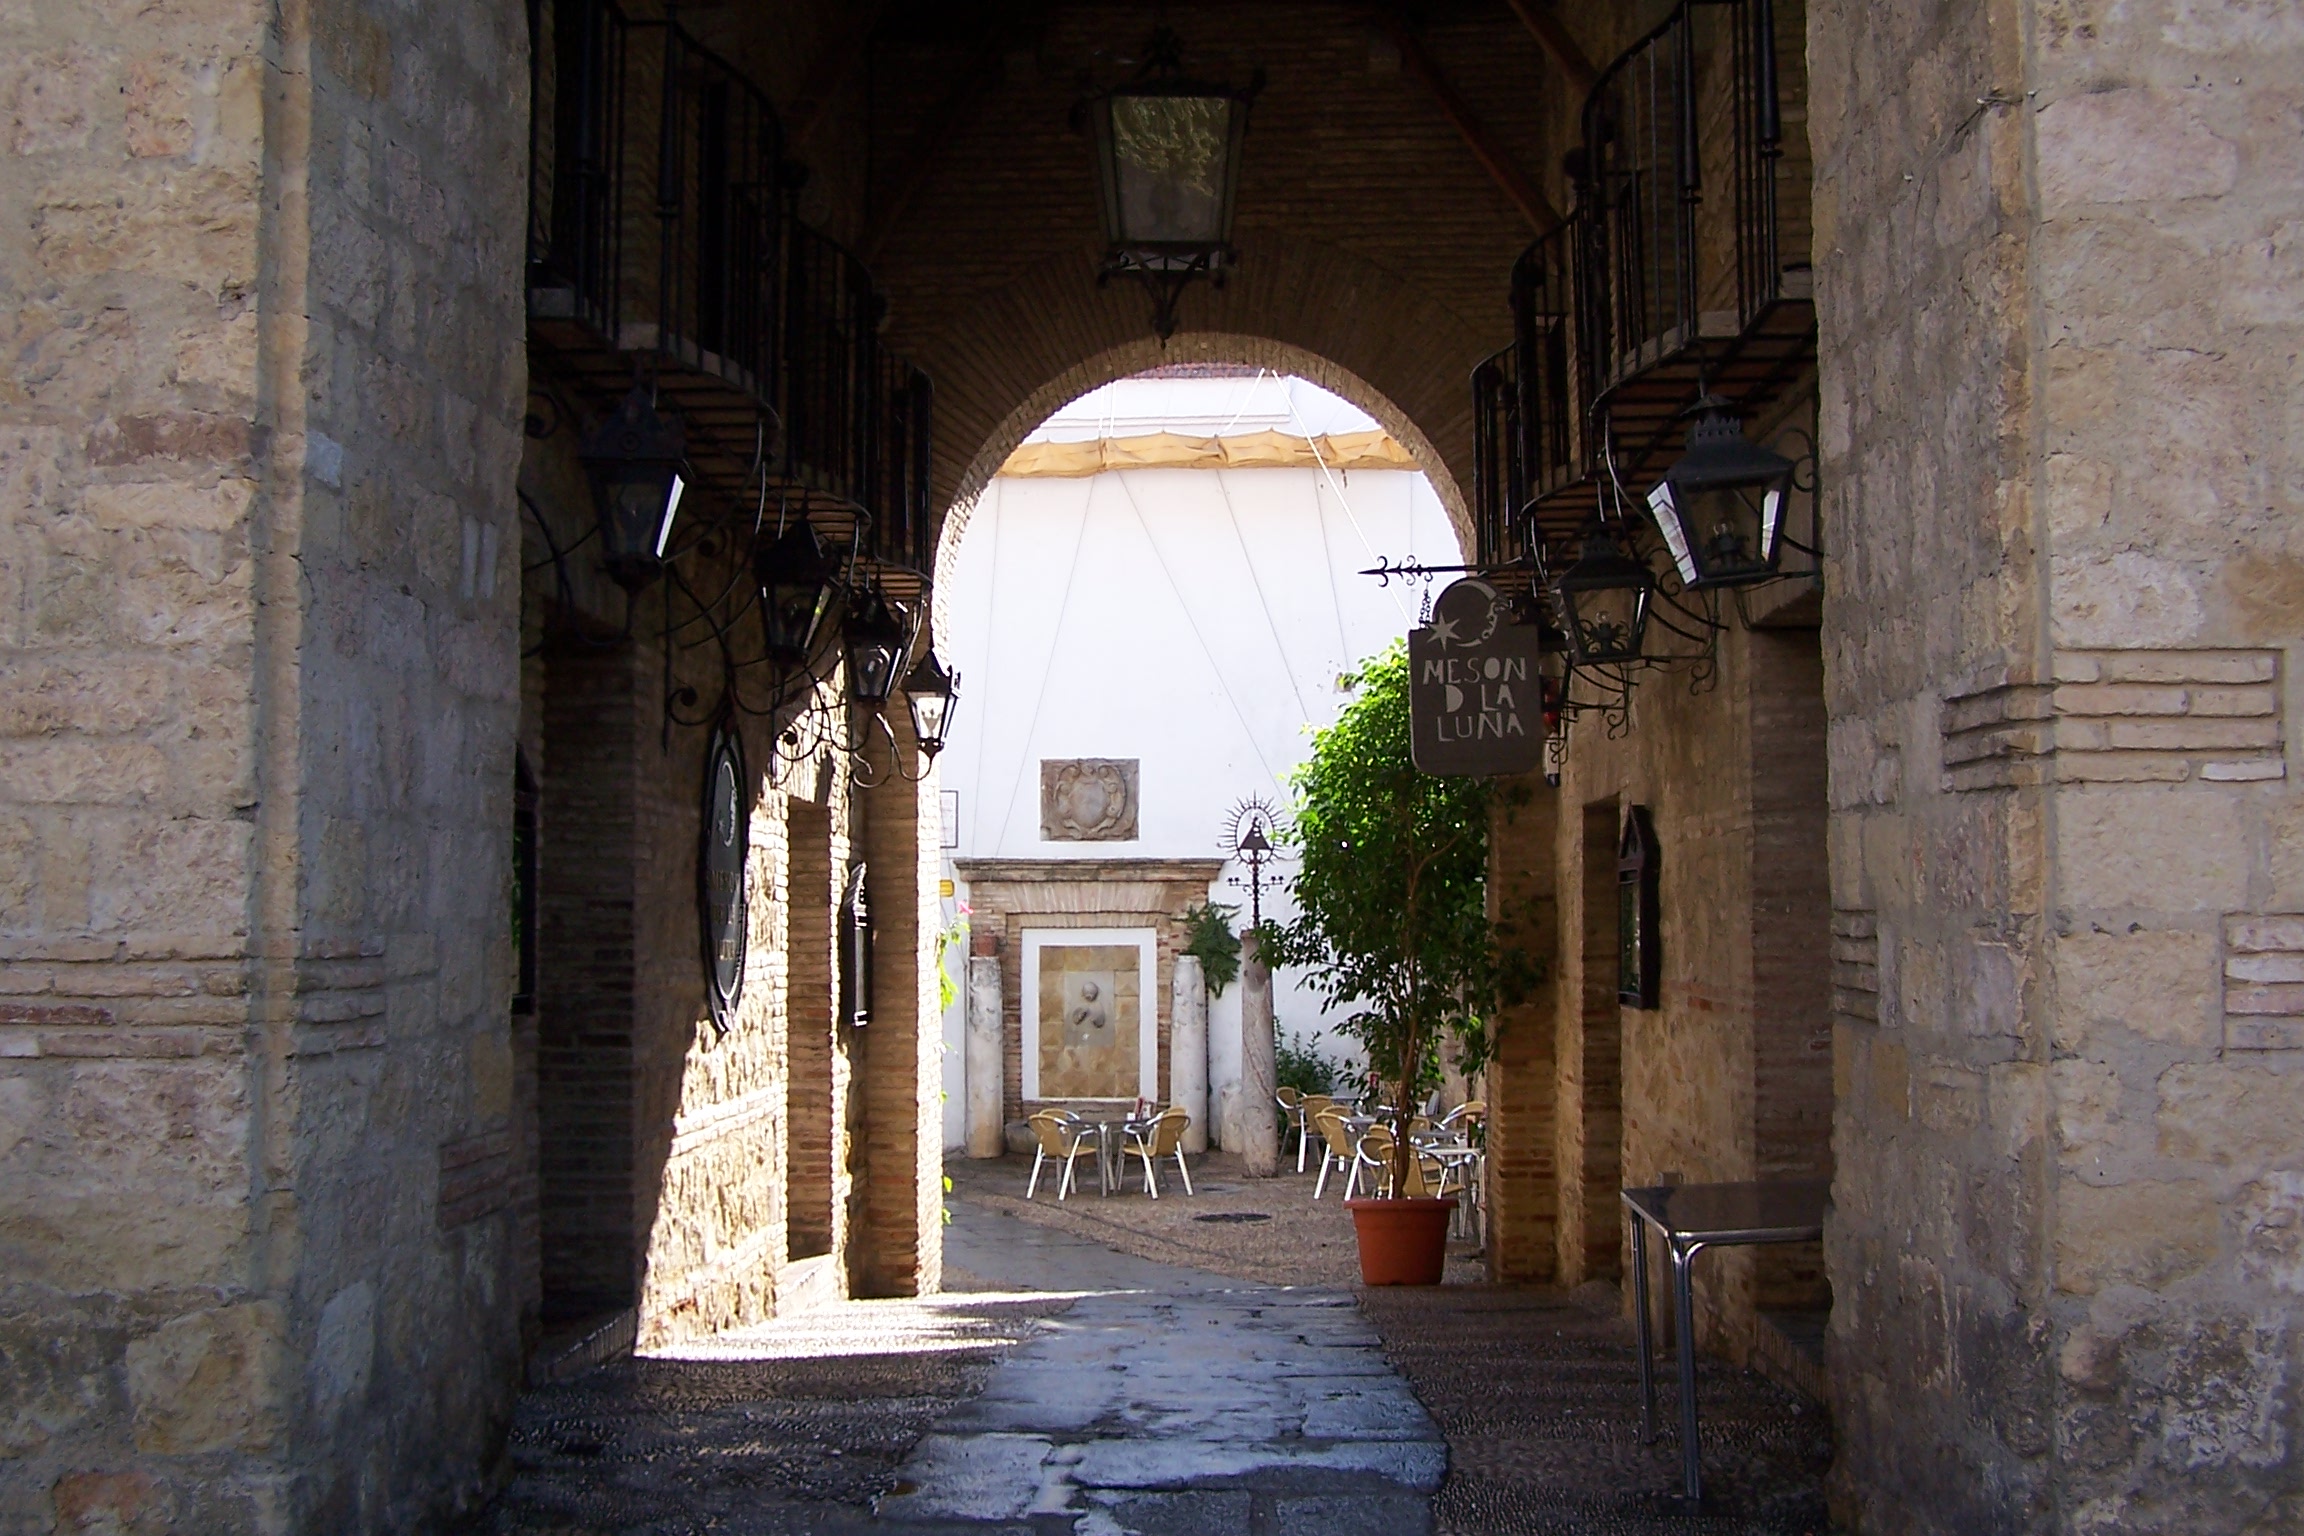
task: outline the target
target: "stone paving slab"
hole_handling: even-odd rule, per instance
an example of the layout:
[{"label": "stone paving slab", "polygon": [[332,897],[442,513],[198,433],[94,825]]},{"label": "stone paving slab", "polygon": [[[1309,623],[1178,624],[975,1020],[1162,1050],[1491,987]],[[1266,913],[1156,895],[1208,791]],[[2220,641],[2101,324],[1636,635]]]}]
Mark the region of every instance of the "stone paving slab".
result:
[{"label": "stone paving slab", "polygon": [[1002,1360],[979,1396],[945,1414],[900,1470],[897,1488],[875,1505],[881,1519],[909,1528],[915,1521],[1069,1519],[1075,1536],[1247,1533],[1300,1528],[1285,1511],[1322,1519],[1324,1533],[1363,1529],[1392,1536],[1429,1529],[1428,1498],[1446,1472],[1446,1444],[1407,1384],[1382,1358],[1381,1342],[1344,1293],[1244,1285],[1107,1249],[997,1212],[963,1205],[947,1235],[947,1262],[982,1285],[1019,1286],[1049,1265],[1084,1285],[1102,1281],[1115,1288],[1082,1299]]}]

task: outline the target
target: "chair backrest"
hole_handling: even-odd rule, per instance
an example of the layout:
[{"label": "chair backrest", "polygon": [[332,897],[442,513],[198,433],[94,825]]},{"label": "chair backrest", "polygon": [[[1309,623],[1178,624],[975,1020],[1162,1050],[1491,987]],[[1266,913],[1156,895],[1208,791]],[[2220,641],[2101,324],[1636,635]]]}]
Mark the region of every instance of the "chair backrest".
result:
[{"label": "chair backrest", "polygon": [[1044,1152],[1052,1156],[1062,1157],[1068,1155],[1075,1132],[1073,1117],[1054,1110],[1043,1110],[1028,1116],[1028,1123]]},{"label": "chair backrest", "polygon": [[1301,1106],[1303,1096],[1300,1091],[1290,1086],[1282,1085],[1275,1090],[1275,1099],[1281,1108],[1293,1112]]},{"label": "chair backrest", "polygon": [[1333,1155],[1348,1160],[1354,1155],[1354,1147],[1342,1112],[1332,1106],[1317,1113],[1314,1119],[1315,1127]]},{"label": "chair backrest", "polygon": [[1163,1157],[1174,1153],[1190,1123],[1190,1115],[1178,1105],[1163,1111],[1150,1129],[1151,1152],[1154,1157]]},{"label": "chair backrest", "polygon": [[1370,1127],[1361,1137],[1358,1144],[1358,1150],[1361,1155],[1373,1161],[1388,1161],[1395,1146],[1394,1133],[1387,1125],[1378,1124]]},{"label": "chair backrest", "polygon": [[1306,1124],[1310,1124],[1313,1118],[1334,1103],[1332,1096],[1327,1094],[1305,1094],[1300,1097],[1301,1113]]}]

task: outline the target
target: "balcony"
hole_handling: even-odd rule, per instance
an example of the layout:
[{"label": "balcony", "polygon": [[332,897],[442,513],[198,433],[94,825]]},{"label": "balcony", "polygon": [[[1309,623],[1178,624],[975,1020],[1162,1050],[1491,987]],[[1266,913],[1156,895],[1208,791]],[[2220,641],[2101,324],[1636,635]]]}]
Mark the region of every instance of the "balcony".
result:
[{"label": "balcony", "polygon": [[763,92],[672,20],[632,20],[608,0],[534,0],[528,307],[530,350],[585,411],[603,414],[644,374],[683,419],[695,484],[729,502],[747,505],[761,493],[804,509],[831,543],[854,549],[893,598],[917,599],[934,550],[928,469],[933,394],[924,373],[879,346],[884,304],[861,261],[794,215],[781,124]]},{"label": "balcony", "polygon": [[[1816,354],[1809,239],[1803,0],[1685,0],[1605,70],[1583,106],[1580,180],[1574,214],[1524,252],[1513,275],[1514,342],[1508,367],[1492,357],[1474,376],[1480,462],[1517,512],[1500,516],[1496,559],[1516,557],[1529,541],[1556,546],[1572,538],[1599,503],[1603,478],[1612,473],[1635,503],[1679,453],[1684,430],[1679,415],[1707,388],[1751,416],[1797,387]],[[1517,404],[1500,412],[1487,400],[1508,373]]]}]

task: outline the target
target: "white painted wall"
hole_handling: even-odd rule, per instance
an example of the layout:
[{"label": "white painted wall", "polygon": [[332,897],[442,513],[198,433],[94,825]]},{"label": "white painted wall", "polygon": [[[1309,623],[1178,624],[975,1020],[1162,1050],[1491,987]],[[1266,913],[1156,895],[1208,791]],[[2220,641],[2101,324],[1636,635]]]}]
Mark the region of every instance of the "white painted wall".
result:
[{"label": "white painted wall", "polygon": [[[1446,564],[1460,559],[1454,534],[1428,480],[1418,473],[1263,470],[1121,470],[1083,479],[995,479],[974,511],[937,601],[962,693],[940,769],[942,786],[958,795],[955,857],[1213,857],[1228,808],[1255,793],[1286,806],[1286,777],[1344,701],[1336,679],[1412,626],[1422,594],[1357,574],[1383,556]],[[1368,430],[1377,425],[1347,403],[1299,379],[1125,380],[1089,394],[1049,420],[1034,440],[1284,430],[1312,435]],[[1141,765],[1140,840],[1121,844],[1046,843],[1039,839],[1038,762],[1071,757],[1137,758]],[[1274,978],[1279,1028],[1320,1038],[1330,1056],[1354,1055],[1294,974]],[[1236,984],[1210,1006],[1210,1102],[1239,1077],[1239,990]],[[946,1145],[961,1144],[965,1101],[960,1008],[946,1017]],[[1213,897],[1247,908],[1246,893],[1218,882]],[[1284,895],[1267,898],[1267,914],[1292,915]]]}]

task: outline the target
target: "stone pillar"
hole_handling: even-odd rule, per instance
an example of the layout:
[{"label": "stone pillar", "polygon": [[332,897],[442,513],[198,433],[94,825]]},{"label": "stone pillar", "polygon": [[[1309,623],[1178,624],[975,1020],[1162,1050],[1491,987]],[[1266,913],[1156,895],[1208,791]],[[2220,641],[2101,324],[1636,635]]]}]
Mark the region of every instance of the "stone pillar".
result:
[{"label": "stone pillar", "polygon": [[1242,1068],[1239,1149],[1250,1177],[1272,1177],[1278,1170],[1278,1146],[1276,1089],[1276,1059],[1270,971],[1260,955],[1254,933],[1243,937],[1242,985]]},{"label": "stone pillar", "polygon": [[1834,1300],[1828,1356],[1836,1391],[1835,1524],[1912,1533],[2093,1528],[2224,1533],[2294,1527],[2304,1450],[2295,1431],[2304,1065],[2304,871],[2294,672],[2304,631],[2304,458],[2291,383],[2304,329],[2294,222],[2298,31],[2294,6],[2098,7],[2085,28],[2051,0],[1910,4],[1885,28],[1879,6],[1836,0],[1809,9],[1825,546],[1837,1163],[1826,1249]]},{"label": "stone pillar", "polygon": [[967,1156],[978,1159],[996,1158],[1005,1151],[1003,1107],[1004,1053],[1002,966],[998,955],[970,955],[966,967],[965,1082]]},{"label": "stone pillar", "polygon": [[1202,963],[1197,956],[1183,955],[1175,960],[1172,976],[1172,1016],[1170,1054],[1170,1101],[1192,1117],[1184,1139],[1185,1150],[1196,1154],[1206,1152],[1209,1143],[1208,996]]}]

